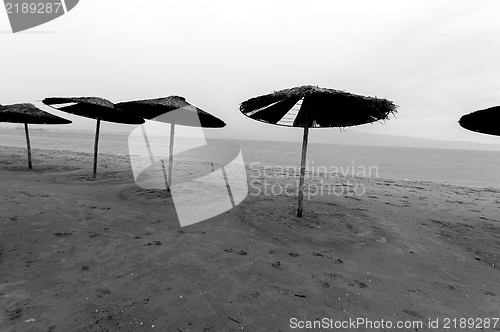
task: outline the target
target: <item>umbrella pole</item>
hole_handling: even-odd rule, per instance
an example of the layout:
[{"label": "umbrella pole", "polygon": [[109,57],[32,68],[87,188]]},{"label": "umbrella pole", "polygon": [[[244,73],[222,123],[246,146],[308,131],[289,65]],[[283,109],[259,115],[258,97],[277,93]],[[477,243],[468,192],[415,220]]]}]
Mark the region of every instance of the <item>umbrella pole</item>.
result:
[{"label": "umbrella pole", "polygon": [[24,123],[26,138],[27,143],[28,161],[28,165],[29,169],[32,169],[31,153],[30,138],[29,140],[28,124],[26,123]]},{"label": "umbrella pole", "polygon": [[300,176],[299,188],[298,197],[298,204],[297,215],[298,217],[302,217],[303,204],[303,190],[305,170],[306,157],[308,140],[308,134],[309,128],[307,120],[307,116],[306,115],[306,120],[304,126],[303,142],[302,149],[301,161]]},{"label": "umbrella pole", "polygon": [[234,199],[232,193],[227,176],[224,166],[222,167],[221,168],[222,172],[225,182],[229,197],[233,208],[235,207]]},{"label": "umbrella pole", "polygon": [[141,125],[141,127],[143,135],[147,148],[150,159],[152,164],[154,163],[154,159],[151,148],[149,142],[148,137],[145,130],[144,125]]},{"label": "umbrella pole", "polygon": [[172,123],[171,126],[170,138],[169,157],[169,174],[168,179],[170,186],[173,184],[172,179],[173,159],[173,153],[174,139],[174,135],[175,123]]},{"label": "umbrella pole", "polygon": [[93,178],[96,178],[97,164],[98,145],[99,136],[100,124],[100,120],[101,119],[97,118],[96,131],[95,139],[94,152],[93,175]]},{"label": "umbrella pole", "polygon": [[[151,165],[153,165],[155,161],[146,131],[144,125],[141,125],[141,127],[143,135],[147,148],[151,163]],[[161,163],[164,177],[165,185],[165,187],[168,191],[169,189],[169,185],[167,180],[167,176],[165,166],[164,159],[161,159]]]}]

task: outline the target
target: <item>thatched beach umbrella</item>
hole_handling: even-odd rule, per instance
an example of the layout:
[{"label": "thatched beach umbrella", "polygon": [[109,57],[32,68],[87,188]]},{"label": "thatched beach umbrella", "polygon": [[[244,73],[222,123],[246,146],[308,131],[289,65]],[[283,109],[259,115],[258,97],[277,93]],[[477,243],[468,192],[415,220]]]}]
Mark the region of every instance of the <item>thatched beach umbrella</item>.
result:
[{"label": "thatched beach umbrella", "polygon": [[495,106],[493,107],[476,111],[468,114],[461,117],[459,121],[460,126],[468,130],[480,133],[488,134],[493,135],[500,136],[500,106]]},{"label": "thatched beach umbrella", "polygon": [[106,99],[95,97],[69,97],[67,98],[47,98],[42,101],[45,104],[53,108],[77,115],[97,120],[94,151],[93,177],[96,178],[98,145],[100,125],[100,120],[105,121],[124,124],[143,124],[145,120],[138,116],[117,109],[113,103]]},{"label": "thatched beach umbrella", "polygon": [[[116,107],[130,113],[137,114],[146,119],[170,124],[169,168],[168,182],[172,184],[173,152],[175,125],[180,125],[184,126],[208,128],[221,128],[226,125],[223,121],[212,115],[192,105],[186,101],[184,97],[176,96],[171,96],[160,98],[116,103]],[[143,126],[144,139],[148,142],[146,134]],[[152,154],[149,148],[149,143],[147,143],[150,156],[153,160]],[[169,187],[168,183],[166,183],[168,189]]]},{"label": "thatched beach umbrella", "polygon": [[27,143],[28,161],[28,165],[29,169],[32,169],[31,154],[31,149],[28,128],[28,124],[68,124],[72,123],[71,121],[51,114],[39,109],[32,104],[28,103],[21,103],[23,104],[0,105],[0,122],[20,123],[24,125]]},{"label": "thatched beach umbrella", "polygon": [[307,85],[273,92],[273,93],[252,98],[240,104],[240,111],[249,118],[270,124],[293,127],[304,127],[299,187],[297,216],[302,217],[303,188],[309,128],[354,126],[387,119],[389,114],[397,112],[397,106],[388,100],[357,95],[342,91]]}]

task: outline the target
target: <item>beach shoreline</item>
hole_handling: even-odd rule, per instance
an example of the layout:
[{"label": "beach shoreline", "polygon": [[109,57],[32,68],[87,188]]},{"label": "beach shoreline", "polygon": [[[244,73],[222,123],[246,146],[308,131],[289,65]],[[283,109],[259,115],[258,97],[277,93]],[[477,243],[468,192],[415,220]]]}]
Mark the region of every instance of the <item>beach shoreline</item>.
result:
[{"label": "beach shoreline", "polygon": [[[482,151],[412,148],[311,143],[308,149],[308,161],[310,169],[319,169],[326,168],[328,172],[335,171],[363,176],[368,175],[385,179],[440,182],[463,186],[500,188],[500,169],[496,165],[500,165],[500,152],[492,151]],[[239,146],[247,166],[255,163],[258,167],[292,167],[299,168],[300,160],[300,142],[270,142],[208,138],[217,145],[220,143],[222,152],[227,143]],[[32,149],[65,150],[91,154],[95,135],[91,132],[51,131],[45,130],[32,133],[31,144]],[[99,146],[99,153],[124,156],[134,152],[137,138],[131,142],[127,133],[109,133],[102,131]],[[26,140],[22,131],[16,130],[0,130],[0,146],[14,146],[20,148],[26,148]],[[185,154],[193,143],[191,138],[177,136],[174,148],[176,158],[180,157],[178,153]],[[168,152],[169,138],[166,133],[163,137],[150,137],[155,153]]]}]

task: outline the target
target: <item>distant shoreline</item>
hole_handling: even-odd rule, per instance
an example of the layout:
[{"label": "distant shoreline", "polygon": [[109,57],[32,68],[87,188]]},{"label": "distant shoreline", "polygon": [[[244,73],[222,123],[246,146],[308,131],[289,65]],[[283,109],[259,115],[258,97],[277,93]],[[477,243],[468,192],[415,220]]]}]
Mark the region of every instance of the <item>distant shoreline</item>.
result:
[{"label": "distant shoreline", "polygon": [[[436,140],[412,137],[362,133],[350,131],[346,131],[341,135],[327,142],[315,140],[313,134],[309,144],[353,146],[391,147],[400,148],[432,149],[451,150],[480,151],[489,151],[500,152],[500,139],[498,144],[483,143],[468,141],[456,141]],[[270,140],[255,138],[237,138],[218,135],[211,131],[209,138],[216,139],[236,141],[264,142],[279,143],[288,143],[301,144],[301,134],[294,139],[284,140]],[[51,126],[44,126],[42,131],[55,133],[59,132],[64,133],[73,133],[88,134],[93,138],[95,134],[95,130],[85,129],[76,129],[55,128]],[[121,136],[128,136],[131,131],[116,131],[101,131],[100,135]],[[30,130],[38,130],[42,125],[29,125]],[[2,129],[9,130],[17,129],[14,127],[0,126],[0,132]],[[159,135],[149,135],[153,137],[159,137]],[[321,128],[323,132],[327,129]],[[183,137],[181,134],[176,137]],[[324,140],[324,136],[320,139]]]}]

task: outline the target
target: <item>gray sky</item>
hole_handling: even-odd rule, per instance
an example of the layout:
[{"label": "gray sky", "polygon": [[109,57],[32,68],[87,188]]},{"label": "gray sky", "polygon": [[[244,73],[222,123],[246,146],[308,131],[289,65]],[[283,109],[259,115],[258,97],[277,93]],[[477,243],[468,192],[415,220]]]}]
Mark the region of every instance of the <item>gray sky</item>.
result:
[{"label": "gray sky", "polygon": [[[500,0],[437,1],[314,1],[185,1],[179,2],[154,0],[143,2],[124,0],[82,0],[71,12],[55,20],[22,33],[12,34],[6,13],[0,14],[1,63],[0,104],[31,102],[52,96],[101,96],[114,102],[174,95],[182,95],[190,102],[223,119],[228,125],[224,130],[224,135],[239,138],[302,138],[300,129],[280,128],[251,121],[239,112],[239,103],[249,98],[281,89],[308,84],[343,90],[357,94],[387,98],[400,106],[398,115],[383,125],[378,123],[355,127],[354,131],[448,140],[462,140],[499,144],[500,137],[471,133],[459,127],[457,121],[463,114],[500,104]],[[75,122],[75,127],[93,128],[95,121],[64,115]]]}]

